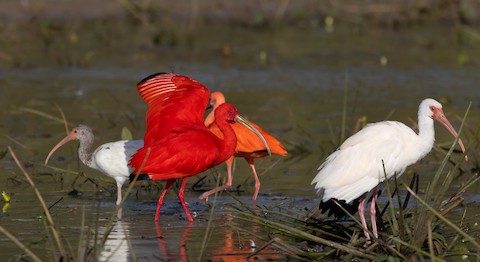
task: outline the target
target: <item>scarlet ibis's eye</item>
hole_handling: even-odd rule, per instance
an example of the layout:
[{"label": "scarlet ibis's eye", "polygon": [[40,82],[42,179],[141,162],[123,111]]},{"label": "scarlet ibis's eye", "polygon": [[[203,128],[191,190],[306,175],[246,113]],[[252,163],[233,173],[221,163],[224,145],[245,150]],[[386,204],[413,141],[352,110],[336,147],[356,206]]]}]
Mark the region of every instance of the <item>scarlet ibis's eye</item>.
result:
[{"label": "scarlet ibis's eye", "polygon": [[232,115],[233,113],[232,109],[231,111],[230,109],[229,114]]}]

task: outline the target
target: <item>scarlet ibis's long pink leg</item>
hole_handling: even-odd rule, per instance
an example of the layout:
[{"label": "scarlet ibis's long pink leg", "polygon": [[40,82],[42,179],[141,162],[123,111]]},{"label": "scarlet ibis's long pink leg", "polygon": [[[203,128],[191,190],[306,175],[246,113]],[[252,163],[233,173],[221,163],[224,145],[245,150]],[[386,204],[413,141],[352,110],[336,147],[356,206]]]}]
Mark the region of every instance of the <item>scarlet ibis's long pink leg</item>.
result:
[{"label": "scarlet ibis's long pink leg", "polygon": [[378,234],[376,220],[376,203],[378,195],[378,191],[376,191],[373,195],[370,207],[370,211],[372,228],[373,234],[375,238],[378,238]]},{"label": "scarlet ibis's long pink leg", "polygon": [[158,221],[160,214],[160,210],[163,205],[164,201],[164,198],[168,190],[175,181],[175,179],[169,179],[166,184],[165,187],[160,196],[157,203],[156,213],[154,221]]},{"label": "scarlet ibis's long pink leg", "polygon": [[225,190],[231,187],[232,183],[232,169],[233,161],[234,157],[232,155],[232,157],[227,160],[226,159],[227,171],[227,182],[223,185],[203,193],[199,197],[199,199],[207,201],[209,196],[216,193],[217,192]]},{"label": "scarlet ibis's long pink leg", "polygon": [[261,184],[255,169],[254,162],[253,158],[245,158],[249,165],[252,170],[255,181],[255,190],[253,196],[253,200],[256,200],[257,197],[259,192],[260,186]]},{"label": "scarlet ibis's long pink leg", "polygon": [[186,186],[187,180],[188,182],[188,177],[182,179],[182,184],[180,190],[178,194],[178,198],[179,198],[185,212],[187,219],[189,222],[193,222],[193,219],[188,209],[184,200],[184,191]]},{"label": "scarlet ibis's long pink leg", "polygon": [[369,244],[371,240],[370,236],[368,232],[368,229],[364,213],[366,201],[366,197],[362,197],[362,198],[359,203],[358,210],[360,216],[361,222],[363,226],[364,234],[366,239],[366,243]]}]

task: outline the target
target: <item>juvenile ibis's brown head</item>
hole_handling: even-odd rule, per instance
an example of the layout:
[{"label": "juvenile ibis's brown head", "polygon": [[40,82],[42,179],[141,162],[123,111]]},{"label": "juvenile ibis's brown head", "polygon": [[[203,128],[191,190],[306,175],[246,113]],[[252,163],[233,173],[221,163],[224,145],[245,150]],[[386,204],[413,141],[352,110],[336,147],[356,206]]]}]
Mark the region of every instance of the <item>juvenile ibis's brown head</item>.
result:
[{"label": "juvenile ibis's brown head", "polygon": [[86,141],[88,143],[92,143],[93,141],[93,133],[91,128],[85,125],[80,125],[77,127],[72,129],[70,133],[52,148],[52,149],[49,153],[45,161],[45,165],[47,165],[49,159],[54,152],[63,145],[69,142],[70,141],[78,140],[82,141]]}]

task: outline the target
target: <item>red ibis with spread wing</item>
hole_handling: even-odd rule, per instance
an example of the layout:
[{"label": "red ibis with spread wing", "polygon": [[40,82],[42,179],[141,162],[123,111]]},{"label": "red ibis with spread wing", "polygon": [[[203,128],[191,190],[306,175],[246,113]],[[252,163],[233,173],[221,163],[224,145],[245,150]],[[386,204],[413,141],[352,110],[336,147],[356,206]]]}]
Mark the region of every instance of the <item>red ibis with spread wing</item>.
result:
[{"label": "red ibis with spread wing", "polygon": [[135,170],[131,176],[132,180],[135,173],[147,174],[150,180],[168,180],[166,185],[158,200],[155,218],[158,222],[160,209],[163,204],[166,192],[176,179],[183,179],[178,195],[188,220],[192,223],[193,219],[184,201],[184,191],[188,178],[206,170],[223,162],[233,155],[236,144],[236,136],[230,124],[236,121],[249,127],[261,137],[259,133],[238,115],[237,109],[232,104],[224,104],[215,110],[216,123],[223,135],[223,140],[217,137],[203,124],[203,118],[210,96],[209,90],[197,81],[185,76],[168,73],[159,73],[148,77],[139,82],[137,88],[141,96],[148,104],[146,119],[147,130],[144,139],[144,147],[140,148],[132,157],[129,163]]}]

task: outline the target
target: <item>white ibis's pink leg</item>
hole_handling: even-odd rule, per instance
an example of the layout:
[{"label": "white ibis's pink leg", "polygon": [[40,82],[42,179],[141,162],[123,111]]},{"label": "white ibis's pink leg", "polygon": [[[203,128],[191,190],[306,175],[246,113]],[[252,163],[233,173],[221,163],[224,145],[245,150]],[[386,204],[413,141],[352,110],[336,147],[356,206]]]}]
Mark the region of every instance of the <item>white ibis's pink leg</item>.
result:
[{"label": "white ibis's pink leg", "polygon": [[188,177],[182,179],[182,184],[180,190],[178,194],[178,198],[179,198],[185,212],[187,219],[189,222],[193,222],[193,219],[188,209],[184,200],[184,191],[186,186],[187,180],[188,182]]},{"label": "white ibis's pink leg", "polygon": [[374,237],[378,239],[378,234],[376,220],[376,203],[378,196],[378,191],[375,191],[375,192],[373,195],[370,207],[370,211],[372,228],[373,233]]},{"label": "white ibis's pink leg", "polygon": [[117,218],[118,220],[122,220],[122,213],[123,213],[121,205],[122,201],[122,184],[118,183],[117,184],[117,198],[116,205],[119,207],[117,213]]},{"label": "white ibis's pink leg", "polygon": [[116,205],[119,206],[121,204],[122,200],[122,184],[118,183],[117,184],[117,198]]},{"label": "white ibis's pink leg", "polygon": [[168,190],[175,181],[175,179],[168,179],[164,189],[161,194],[158,200],[157,205],[155,217],[154,221],[158,221],[160,214],[160,210],[163,205],[164,201],[164,198]]},{"label": "white ibis's pink leg", "polygon": [[261,184],[255,169],[254,162],[253,158],[245,158],[249,165],[252,170],[255,181],[255,190],[253,196],[253,200],[257,200],[256,199],[259,193],[259,191]]},{"label": "white ibis's pink leg", "polygon": [[234,157],[232,155],[232,157],[227,160],[226,159],[227,171],[227,182],[223,185],[203,193],[199,197],[199,199],[207,201],[209,196],[216,193],[217,192],[225,190],[231,187],[232,183],[232,169],[233,161]]},{"label": "white ibis's pink leg", "polygon": [[370,236],[368,232],[368,229],[364,213],[365,209],[366,201],[366,196],[362,197],[362,198],[359,203],[358,210],[363,228],[365,237],[366,239],[366,243],[369,244],[371,240]]}]

